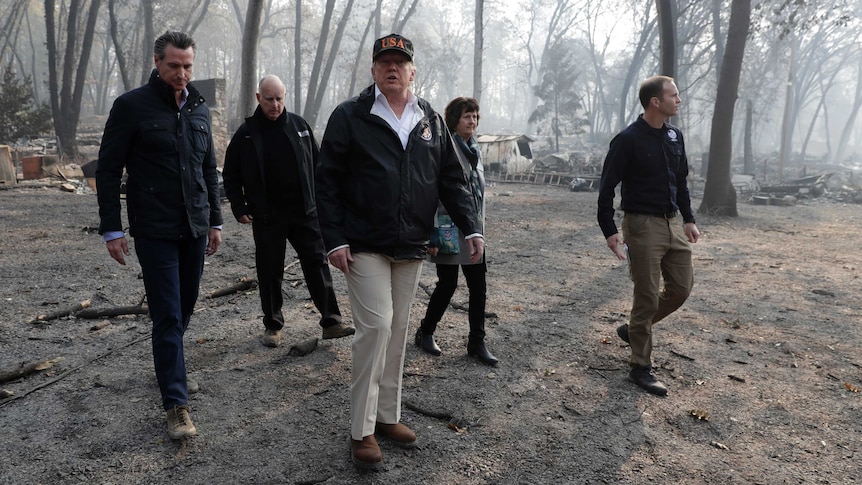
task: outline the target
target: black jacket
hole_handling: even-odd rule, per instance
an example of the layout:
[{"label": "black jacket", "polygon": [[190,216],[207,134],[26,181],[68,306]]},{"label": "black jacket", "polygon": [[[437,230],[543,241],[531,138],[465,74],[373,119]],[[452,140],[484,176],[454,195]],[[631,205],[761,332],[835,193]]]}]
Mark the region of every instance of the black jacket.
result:
[{"label": "black jacket", "polygon": [[322,141],[316,186],[319,220],[327,251],[349,243],[352,252],[373,252],[401,259],[423,258],[427,252],[429,238],[438,201],[444,204],[456,225],[465,234],[481,233],[467,184],[468,169],[457,154],[457,150],[441,116],[425,101],[420,99],[419,104],[426,115],[410,133],[406,151],[402,146],[399,137],[383,119],[370,113],[374,100],[374,84],[358,96],[340,104],[331,115]]},{"label": "black jacket", "polygon": [[187,87],[189,94],[182,110],[177,107],[172,88],[158,77],[157,71],[153,70],[148,83],[122,95],[115,100],[106,124],[100,148],[96,174],[100,221],[99,234],[123,230],[121,220],[120,185],[124,167],[128,175],[126,190],[126,200],[131,235],[157,239],[179,239],[206,236],[210,227],[222,224],[217,174],[210,125],[209,110],[203,98],[190,83]]},{"label": "black jacket", "polygon": [[695,221],[692,213],[687,178],[689,171],[682,131],[666,123],[659,129],[652,128],[640,115],[637,120],[614,137],[604,162],[599,191],[597,219],[606,238],[618,232],[613,219],[614,215],[613,201],[616,186],[622,182],[620,208],[626,212],[648,214],[660,214],[679,211],[686,223]]},{"label": "black jacket", "polygon": [[[268,220],[270,213],[266,200],[267,190],[280,190],[277,180],[270,187],[264,169],[261,129],[257,116],[262,116],[259,105],[254,115],[246,119],[233,136],[226,152],[223,174],[226,196],[230,200],[232,213],[238,219],[244,215],[251,215],[254,219],[264,222]],[[281,128],[288,138],[301,174],[299,182],[301,186],[304,204],[304,214],[313,215],[316,210],[314,187],[314,176],[318,160],[319,150],[311,128],[303,118],[287,111]]]}]

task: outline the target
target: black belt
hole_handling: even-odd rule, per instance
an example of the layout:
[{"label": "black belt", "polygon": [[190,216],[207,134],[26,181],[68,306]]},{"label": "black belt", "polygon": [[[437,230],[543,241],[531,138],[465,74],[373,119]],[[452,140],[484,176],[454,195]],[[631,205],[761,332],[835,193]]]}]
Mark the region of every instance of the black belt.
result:
[{"label": "black belt", "polygon": [[659,213],[644,213],[632,212],[633,214],[650,215],[648,216],[658,217],[666,219],[671,219],[675,218],[678,214],[678,212],[676,211],[669,211],[671,212]]}]

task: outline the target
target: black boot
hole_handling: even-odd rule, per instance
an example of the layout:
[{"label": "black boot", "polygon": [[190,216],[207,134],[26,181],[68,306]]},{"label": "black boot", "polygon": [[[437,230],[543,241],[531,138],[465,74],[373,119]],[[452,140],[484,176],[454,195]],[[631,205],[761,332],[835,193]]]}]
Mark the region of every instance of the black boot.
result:
[{"label": "black boot", "polygon": [[474,341],[468,341],[467,350],[468,356],[473,356],[483,363],[490,366],[494,366],[498,363],[498,359],[488,351],[483,340],[478,340]]},{"label": "black boot", "polygon": [[417,331],[415,337],[415,345],[425,352],[435,356],[439,356],[443,353],[436,343],[433,337],[433,334],[429,334],[423,333],[421,326]]}]

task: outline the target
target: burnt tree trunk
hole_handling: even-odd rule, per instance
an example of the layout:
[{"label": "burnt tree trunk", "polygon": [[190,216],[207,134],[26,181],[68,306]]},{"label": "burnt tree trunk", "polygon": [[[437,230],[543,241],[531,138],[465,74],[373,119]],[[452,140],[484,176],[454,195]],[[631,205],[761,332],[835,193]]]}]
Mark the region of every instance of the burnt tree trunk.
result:
[{"label": "burnt tree trunk", "polygon": [[667,76],[674,77],[676,72],[675,68],[676,64],[675,45],[676,46],[674,16],[674,0],[656,0],[659,27],[660,47],[660,74]]},{"label": "burnt tree trunk", "polygon": [[744,52],[750,24],[751,0],[733,0],[731,7],[731,14],[724,58],[720,75],[713,117],[711,133],[708,170],[703,199],[698,212],[724,216],[738,216],[735,190],[731,182],[732,134],[732,127],[735,104],[738,96],[738,88]]}]

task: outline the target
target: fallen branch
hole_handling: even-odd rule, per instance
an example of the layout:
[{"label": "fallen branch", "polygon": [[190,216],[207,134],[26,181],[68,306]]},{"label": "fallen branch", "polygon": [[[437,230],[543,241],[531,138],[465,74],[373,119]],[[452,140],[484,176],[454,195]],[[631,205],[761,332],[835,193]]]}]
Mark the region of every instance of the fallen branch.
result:
[{"label": "fallen branch", "polygon": [[406,400],[402,402],[405,407],[423,415],[439,419],[448,420],[452,419],[453,414],[450,412],[445,410],[437,411],[428,410],[421,407],[415,403]]},{"label": "fallen branch", "polygon": [[0,371],[0,383],[4,383],[10,381],[29,375],[35,372],[48,369],[52,367],[54,363],[61,361],[63,357],[55,357],[57,358],[40,361],[32,362],[28,364],[23,364],[15,369],[7,371]]},{"label": "fallen branch", "polygon": [[672,350],[669,351],[672,353],[672,354],[689,361],[694,361],[695,359],[691,357],[676,351]]},{"label": "fallen branch", "polygon": [[64,317],[69,316],[81,310],[89,307],[91,303],[90,300],[83,300],[83,301],[74,305],[68,309],[55,312],[49,314],[39,315],[34,319],[28,323],[40,323]]},{"label": "fallen branch", "polygon": [[208,299],[216,298],[248,290],[257,287],[257,278],[250,276],[241,278],[239,282],[229,287],[224,288],[211,291],[207,296]]},{"label": "fallen branch", "polygon": [[151,334],[149,333],[121,346],[110,350],[77,367],[68,370],[60,374],[56,377],[29,390],[21,394],[10,397],[4,400],[0,401],[0,408],[1,408],[14,401],[22,398],[36,391],[49,386],[63,379],[69,375],[117,351],[131,346],[140,342],[151,338]]},{"label": "fallen branch", "polygon": [[76,318],[87,319],[93,319],[105,317],[113,317],[125,315],[143,315],[148,314],[148,306],[137,305],[139,306],[123,306],[97,309],[93,308],[85,309],[75,313]]}]

